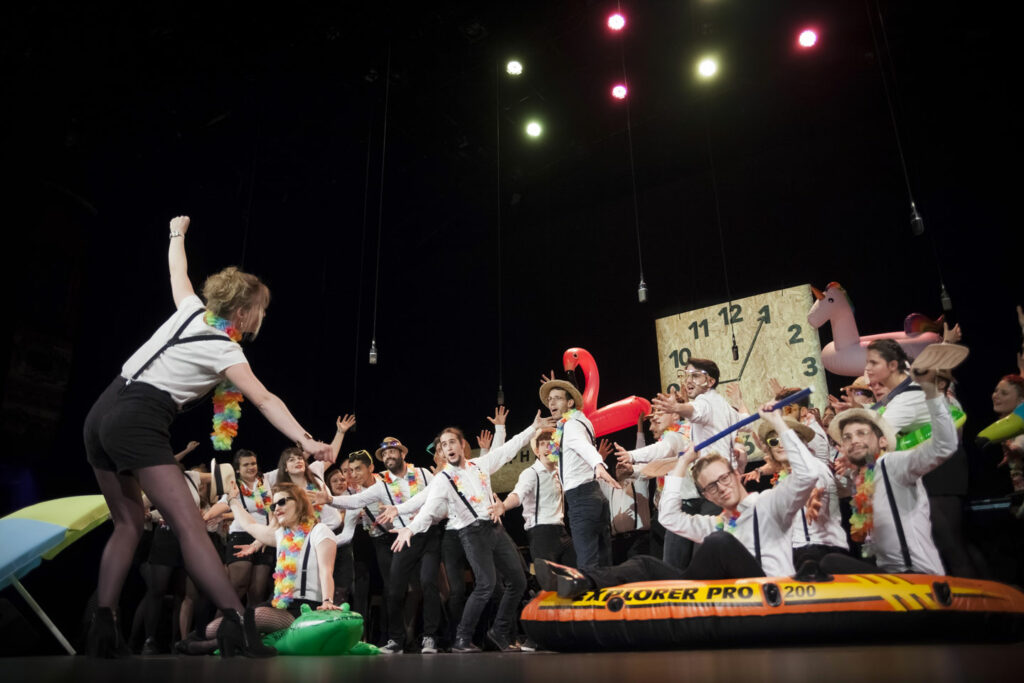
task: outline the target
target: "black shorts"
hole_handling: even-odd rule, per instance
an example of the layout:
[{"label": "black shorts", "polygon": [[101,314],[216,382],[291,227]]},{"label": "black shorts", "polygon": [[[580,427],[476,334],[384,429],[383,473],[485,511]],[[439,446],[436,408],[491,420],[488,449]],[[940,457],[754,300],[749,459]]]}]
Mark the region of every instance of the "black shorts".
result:
[{"label": "black shorts", "polygon": [[253,555],[245,557],[236,557],[234,552],[237,552],[236,546],[243,545],[247,545],[253,543],[255,539],[246,532],[232,532],[228,534],[224,557],[224,564],[231,564],[237,562],[250,562],[255,565],[262,565],[271,567],[275,567],[276,563],[276,555],[275,548],[266,546],[258,552]]},{"label": "black shorts", "polygon": [[160,525],[155,529],[148,559],[150,564],[175,568],[185,567],[179,541],[169,526]]},{"label": "black shorts", "polygon": [[125,379],[119,376],[110,384],[93,405],[86,419],[83,432],[87,457],[90,464],[97,469],[121,473],[155,465],[176,464],[170,442],[169,428],[178,413],[178,407],[168,393],[148,384],[136,382],[126,385]]}]

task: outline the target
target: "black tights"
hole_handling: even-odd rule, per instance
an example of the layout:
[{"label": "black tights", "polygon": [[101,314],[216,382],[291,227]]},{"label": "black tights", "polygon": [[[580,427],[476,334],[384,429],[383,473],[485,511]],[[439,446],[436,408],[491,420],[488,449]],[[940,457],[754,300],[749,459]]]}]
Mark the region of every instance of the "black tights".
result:
[{"label": "black tights", "polygon": [[117,609],[120,594],[142,532],[144,517],[143,490],[174,530],[180,544],[186,570],[199,589],[208,596],[218,609],[244,610],[242,604],[231,585],[221,561],[207,533],[205,524],[179,467],[171,464],[140,468],[130,475],[94,468],[95,475],[109,508],[114,529],[101,558],[98,587],[98,606]]},{"label": "black tights", "polygon": [[272,572],[272,568],[266,565],[243,561],[237,561],[227,565],[230,580],[239,598],[245,600],[247,605],[256,605],[267,600],[268,592]]},{"label": "black tights", "polygon": [[147,592],[142,605],[145,633],[146,638],[156,637],[163,605],[163,599],[171,590],[171,583],[177,568],[168,566],[150,564],[146,573]]}]

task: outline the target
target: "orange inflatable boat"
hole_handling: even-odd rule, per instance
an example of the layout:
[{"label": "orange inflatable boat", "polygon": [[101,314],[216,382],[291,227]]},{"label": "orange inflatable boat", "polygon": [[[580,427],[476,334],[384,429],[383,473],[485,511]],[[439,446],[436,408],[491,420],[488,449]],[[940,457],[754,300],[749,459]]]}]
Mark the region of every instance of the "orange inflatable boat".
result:
[{"label": "orange inflatable boat", "polygon": [[1020,640],[1024,631],[1024,593],[1001,583],[933,575],[907,574],[835,575],[814,581],[802,581],[787,576],[721,581],[682,581],[634,583],[592,591],[575,599],[560,599],[555,592],[542,592],[525,607],[521,617],[526,632],[543,647],[553,650],[664,649],[739,643],[750,644],[903,640]]}]

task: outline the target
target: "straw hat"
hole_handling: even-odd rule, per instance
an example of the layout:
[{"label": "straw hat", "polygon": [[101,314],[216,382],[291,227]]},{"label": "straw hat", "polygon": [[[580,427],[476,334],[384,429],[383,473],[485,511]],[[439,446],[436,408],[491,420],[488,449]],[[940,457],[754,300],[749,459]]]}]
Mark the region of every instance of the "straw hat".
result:
[{"label": "straw hat", "polygon": [[[796,432],[800,439],[806,444],[814,438],[815,434],[811,428],[792,418],[784,417],[784,421],[789,428]],[[757,432],[762,442],[766,442],[768,433],[775,431],[775,426],[763,419],[758,422]]]},{"label": "straw hat", "polygon": [[843,391],[866,391],[874,395],[866,376],[860,376],[850,385],[842,388]]},{"label": "straw hat", "polygon": [[840,412],[830,423],[828,429],[829,435],[837,445],[842,443],[842,429],[844,424],[852,418],[864,419],[880,428],[887,442],[887,450],[895,449],[897,445],[897,435],[892,426],[880,415],[876,411],[862,408],[855,408]]},{"label": "straw hat", "polygon": [[553,389],[562,389],[566,391],[569,398],[573,399],[575,410],[583,410],[583,400],[579,391],[574,385],[567,381],[563,380],[551,380],[541,385],[539,394],[542,404],[547,405],[549,392]]},{"label": "straw hat", "polygon": [[408,453],[408,448],[403,445],[399,440],[393,437],[385,437],[375,453],[377,459],[382,461],[382,457],[381,455],[384,450],[391,448],[395,448],[400,449],[404,458]]}]

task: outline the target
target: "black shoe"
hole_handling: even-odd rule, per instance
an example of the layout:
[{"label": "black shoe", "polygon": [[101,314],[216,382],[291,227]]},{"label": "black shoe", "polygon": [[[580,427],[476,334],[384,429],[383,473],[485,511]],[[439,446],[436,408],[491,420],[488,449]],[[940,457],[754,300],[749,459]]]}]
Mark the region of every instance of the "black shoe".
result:
[{"label": "black shoe", "polygon": [[100,607],[95,611],[88,633],[86,651],[88,656],[98,658],[105,658],[109,659],[130,657],[133,653],[121,637],[118,621],[114,612],[111,608]]},{"label": "black shoe", "polygon": [[538,582],[544,590],[557,592],[560,597],[567,598],[575,598],[591,590],[591,583],[582,572],[574,568],[541,559],[535,561],[534,568]]},{"label": "black shoe", "polygon": [[254,609],[250,607],[246,610],[244,618],[244,627],[242,616],[232,610],[223,611],[223,619],[218,629],[216,639],[222,657],[232,657],[237,654],[249,657],[261,658],[274,656],[278,653],[275,648],[263,644],[255,625]]},{"label": "black shoe", "polygon": [[465,638],[456,638],[456,639],[451,648],[451,653],[468,653],[481,652],[480,648],[473,643],[471,639]]},{"label": "black shoe", "polygon": [[516,644],[512,643],[503,636],[495,632],[493,628],[487,631],[485,635],[485,642],[498,652],[521,652],[520,648]]},{"label": "black shoe", "polygon": [[193,655],[206,655],[213,654],[217,648],[217,640],[202,638],[194,630],[185,638],[175,643],[173,650],[178,654]]},{"label": "black shoe", "polygon": [[534,652],[540,649],[538,645],[532,638],[528,637],[520,643],[520,649],[525,652]]},{"label": "black shoe", "polygon": [[154,637],[147,637],[144,642],[140,654],[143,656],[151,656],[160,654],[160,649]]}]

